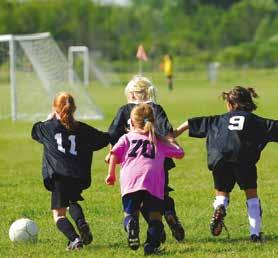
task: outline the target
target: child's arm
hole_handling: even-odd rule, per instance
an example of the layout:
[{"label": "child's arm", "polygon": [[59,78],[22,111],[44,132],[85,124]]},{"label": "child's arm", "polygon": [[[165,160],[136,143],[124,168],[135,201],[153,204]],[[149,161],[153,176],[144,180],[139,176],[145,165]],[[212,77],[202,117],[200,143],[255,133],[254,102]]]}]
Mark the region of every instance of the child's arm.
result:
[{"label": "child's arm", "polygon": [[175,129],[174,128],[173,135],[175,138],[177,137],[189,128],[189,124],[188,121],[186,121],[183,123]]},{"label": "child's arm", "polygon": [[105,181],[107,185],[114,185],[114,184],[116,180],[116,165],[118,162],[117,156],[112,153],[110,156],[108,172],[108,176],[106,177]]},{"label": "child's arm", "polygon": [[110,159],[111,155],[112,146],[110,143],[109,148],[109,152],[106,156],[104,160],[105,162],[105,163],[109,164]]},{"label": "child's arm", "polygon": [[42,127],[43,123],[42,122],[38,122],[34,124],[32,128],[31,135],[32,139],[33,139],[38,142],[42,144],[43,144],[43,138]]}]

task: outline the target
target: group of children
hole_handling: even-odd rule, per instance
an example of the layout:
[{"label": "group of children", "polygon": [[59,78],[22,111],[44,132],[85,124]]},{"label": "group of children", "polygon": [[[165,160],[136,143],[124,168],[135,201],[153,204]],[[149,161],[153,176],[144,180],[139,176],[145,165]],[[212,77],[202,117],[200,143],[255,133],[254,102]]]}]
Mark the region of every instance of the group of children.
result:
[{"label": "group of children", "polygon": [[[143,247],[145,255],[157,253],[161,243],[165,242],[165,234],[162,216],[170,227],[172,234],[178,242],[185,238],[185,231],[176,213],[174,200],[170,196],[168,171],[176,166],[172,158],[181,159],[184,155],[184,151],[177,143],[175,138],[188,129],[190,137],[207,138],[208,166],[212,172],[216,193],[216,197],[213,203],[214,211],[210,224],[211,235],[217,236],[221,233],[224,223],[224,219],[229,202],[229,196],[236,182],[244,192],[245,190],[250,228],[250,239],[254,242],[262,242],[261,227],[261,219],[262,211],[257,191],[257,173],[256,164],[260,157],[261,152],[268,142],[278,142],[278,121],[262,118],[252,113],[256,108],[253,98],[257,96],[253,89],[238,86],[227,92],[221,94],[226,103],[228,112],[222,115],[192,118],[185,122],[174,130],[163,108],[155,102],[156,90],[151,81],[141,76],[135,76],[127,85],[125,91],[128,103],[119,109],[109,128],[108,132],[102,132],[88,125],[74,119],[75,105],[73,97],[68,93],[62,92],[57,94],[53,102],[53,112],[47,121],[35,123],[32,130],[32,138],[44,146],[42,172],[45,186],[51,193],[51,207],[57,228],[68,238],[69,242],[67,246],[69,250],[79,249],[92,242],[93,237],[81,207],[77,202],[83,200],[81,195],[82,191],[91,185],[91,167],[93,152],[111,144],[111,148],[105,160],[108,164],[108,174],[105,181],[109,185],[114,185],[116,178],[115,168],[118,163],[121,167],[120,180],[122,202],[124,213],[124,228],[127,233],[128,244],[131,249],[135,250],[139,248],[139,213],[141,213],[148,224],[147,237]],[[78,232],[66,216],[67,208],[76,225]]]}]

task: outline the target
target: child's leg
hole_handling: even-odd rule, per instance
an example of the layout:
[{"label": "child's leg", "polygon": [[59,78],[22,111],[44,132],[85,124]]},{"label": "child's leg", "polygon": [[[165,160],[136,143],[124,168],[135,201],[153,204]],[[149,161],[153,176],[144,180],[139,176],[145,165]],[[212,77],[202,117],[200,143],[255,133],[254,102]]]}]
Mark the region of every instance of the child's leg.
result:
[{"label": "child's leg", "polygon": [[79,237],[74,228],[72,224],[66,217],[66,208],[56,208],[58,209],[53,209],[53,217],[57,227],[71,242],[75,240],[75,239]]},{"label": "child's leg", "polygon": [[258,197],[257,193],[257,189],[246,189],[245,192],[247,200],[248,217],[250,226],[250,232],[251,240],[257,241],[261,241],[261,229],[262,215],[262,211],[259,198]]},{"label": "child's leg", "polygon": [[248,216],[250,227],[250,237],[251,241],[255,242],[262,241],[261,232],[262,212],[261,208],[260,201],[257,194],[257,170],[256,166],[253,166],[242,164],[238,170],[237,181],[241,189],[245,191],[248,214]]},{"label": "child's leg", "polygon": [[125,230],[128,234],[128,244],[131,249],[136,250],[138,249],[140,244],[139,233],[139,216],[138,218],[139,213],[131,214],[125,213],[124,224],[124,228]]},{"label": "child's leg", "polygon": [[234,175],[233,165],[229,163],[220,162],[217,166],[213,171],[214,186],[216,191],[216,196],[214,202],[213,201],[214,212],[210,222],[210,231],[213,236],[217,236],[221,234],[223,226],[225,227],[224,223],[224,219],[226,215],[226,210],[229,204],[229,195],[235,185],[236,179]]},{"label": "child's leg", "polygon": [[171,230],[172,234],[177,241],[181,241],[183,240],[185,236],[185,232],[183,227],[177,215],[176,216],[175,204],[174,199],[170,197],[168,192],[165,192],[164,201],[164,217],[167,223]]},{"label": "child's leg", "polygon": [[213,201],[214,212],[210,222],[210,230],[213,236],[217,236],[221,234],[223,226],[225,227],[224,223],[224,219],[226,215],[226,210],[228,206],[229,202],[229,193],[227,192],[217,191],[216,189],[216,196],[214,202]]},{"label": "child's leg", "polygon": [[85,217],[81,206],[76,202],[70,202],[69,211],[70,214],[72,218],[75,222],[80,233],[82,242],[86,245],[90,244],[92,242],[93,238],[90,228],[88,224],[85,219]]},{"label": "child's leg", "polygon": [[169,196],[169,192],[173,190],[173,189],[169,187],[168,182],[169,184],[169,173],[167,168],[171,162],[171,160],[167,160],[166,158],[164,165],[165,178],[164,199],[164,217],[171,230],[172,234],[177,241],[181,241],[183,240],[185,236],[185,232],[183,227],[176,213],[174,199]]},{"label": "child's leg", "polygon": [[[140,209],[140,211],[142,215],[147,223],[148,225],[150,221],[149,214],[147,207],[143,204]],[[161,235],[161,240],[160,238],[161,243],[165,243],[166,239],[166,233],[164,229],[164,225],[163,227],[163,231]]]},{"label": "child's leg", "polygon": [[131,249],[136,250],[138,249],[140,244],[139,233],[139,211],[142,201],[143,191],[140,191],[128,194],[127,194],[122,197],[122,201],[123,205],[125,219],[124,217],[124,228],[125,230],[128,234],[128,244]]},{"label": "child's leg", "polygon": [[144,247],[144,251],[145,255],[153,254],[159,251],[159,247],[161,242],[161,235],[163,234],[164,228],[162,221],[163,207],[163,200],[156,197],[147,192],[146,191],[143,202],[145,206],[146,206],[149,212],[149,221],[147,233],[147,238]]},{"label": "child's leg", "polygon": [[74,228],[71,222],[66,218],[66,214],[67,208],[70,204],[69,201],[69,197],[72,192],[72,184],[69,179],[59,176],[57,176],[54,182],[54,187],[51,198],[51,207],[53,211],[53,216],[56,223],[57,227],[69,240],[67,248],[69,250],[78,249],[82,248],[82,242]]},{"label": "child's leg", "polygon": [[164,227],[162,221],[162,216],[161,212],[150,212],[150,221],[148,225],[147,236],[147,238],[144,247],[144,251],[146,255],[155,253],[158,249],[160,245],[161,241],[161,235],[163,231]]},{"label": "child's leg", "polygon": [[220,191],[216,190],[216,196],[214,201],[213,204],[214,209],[215,209],[220,206],[224,206],[224,207],[226,210],[229,204],[229,193],[227,192]]}]

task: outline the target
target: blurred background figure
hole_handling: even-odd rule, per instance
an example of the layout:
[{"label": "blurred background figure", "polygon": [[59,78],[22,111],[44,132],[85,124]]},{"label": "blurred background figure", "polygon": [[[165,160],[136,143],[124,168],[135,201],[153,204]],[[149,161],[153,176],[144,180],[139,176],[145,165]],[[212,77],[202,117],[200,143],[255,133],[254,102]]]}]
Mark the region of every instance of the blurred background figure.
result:
[{"label": "blurred background figure", "polygon": [[212,84],[216,83],[218,75],[218,69],[220,65],[220,63],[216,62],[212,62],[208,64],[208,78],[209,82],[213,83]]},{"label": "blurred background figure", "polygon": [[161,65],[161,70],[162,68],[167,79],[167,84],[168,88],[170,91],[173,90],[173,59],[171,55],[170,54],[166,54],[163,59],[163,63]]}]

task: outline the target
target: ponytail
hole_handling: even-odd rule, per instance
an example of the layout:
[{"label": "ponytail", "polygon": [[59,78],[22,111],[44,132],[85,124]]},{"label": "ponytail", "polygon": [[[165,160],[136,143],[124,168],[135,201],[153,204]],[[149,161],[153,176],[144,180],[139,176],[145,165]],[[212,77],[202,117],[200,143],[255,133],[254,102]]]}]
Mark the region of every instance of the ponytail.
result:
[{"label": "ponytail", "polygon": [[144,130],[143,128],[144,132],[146,132],[147,133],[148,131],[148,137],[150,142],[156,144],[156,139],[154,127],[153,123],[149,121],[146,121],[144,126]]},{"label": "ponytail", "polygon": [[258,98],[259,96],[258,95],[253,88],[249,87],[248,86],[247,91],[249,91],[250,95],[254,98]]},{"label": "ponytail", "polygon": [[148,104],[144,103],[145,104],[140,104],[133,108],[132,112],[131,113],[131,118],[134,128],[139,129],[140,129],[142,133],[147,134],[148,132],[149,139],[151,143],[156,144],[156,140],[154,124],[154,116],[152,108]]},{"label": "ponytail", "polygon": [[74,130],[77,124],[75,120],[73,115],[76,109],[74,98],[69,93],[63,92],[59,92],[54,99],[53,103],[53,107],[56,113],[59,115],[61,123],[69,130]]},{"label": "ponytail", "polygon": [[223,100],[227,101],[233,108],[233,110],[238,110],[249,111],[251,112],[257,109],[257,105],[256,104],[253,100],[253,98],[258,98],[258,95],[252,87],[245,88],[241,86],[237,86],[228,92],[222,92],[221,96]]}]

